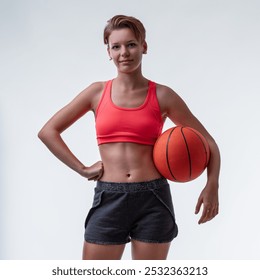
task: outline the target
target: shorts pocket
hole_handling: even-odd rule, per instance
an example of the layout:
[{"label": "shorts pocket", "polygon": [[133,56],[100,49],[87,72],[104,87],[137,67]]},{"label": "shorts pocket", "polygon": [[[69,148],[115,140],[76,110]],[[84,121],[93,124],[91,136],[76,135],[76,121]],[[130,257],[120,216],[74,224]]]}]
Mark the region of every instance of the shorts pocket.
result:
[{"label": "shorts pocket", "polygon": [[86,227],[88,222],[92,214],[94,213],[95,209],[99,207],[102,201],[102,196],[104,192],[103,190],[101,191],[97,191],[95,188],[95,191],[92,207],[89,211],[87,216],[85,220],[84,227],[85,229]]}]

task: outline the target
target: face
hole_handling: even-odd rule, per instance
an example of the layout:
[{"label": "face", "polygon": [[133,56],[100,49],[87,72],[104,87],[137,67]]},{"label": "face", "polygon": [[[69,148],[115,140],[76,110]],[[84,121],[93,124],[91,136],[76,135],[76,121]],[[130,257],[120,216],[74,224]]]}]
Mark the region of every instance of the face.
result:
[{"label": "face", "polygon": [[136,39],[133,32],[128,28],[121,29],[112,31],[109,37],[109,42],[108,51],[109,55],[113,60],[118,69],[119,72],[124,72],[128,73],[136,70],[141,67],[142,55],[146,52],[147,46],[145,42],[143,43]]}]

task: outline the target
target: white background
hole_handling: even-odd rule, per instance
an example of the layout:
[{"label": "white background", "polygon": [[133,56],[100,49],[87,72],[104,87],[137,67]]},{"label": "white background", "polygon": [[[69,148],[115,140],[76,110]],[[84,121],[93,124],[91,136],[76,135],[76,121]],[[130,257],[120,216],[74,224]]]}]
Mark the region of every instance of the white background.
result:
[{"label": "white background", "polygon": [[[191,109],[217,141],[222,154],[222,165],[220,181],[220,214],[212,221],[203,225],[196,224],[200,216],[193,215],[198,196],[205,184],[205,174],[194,181],[184,184],[170,183],[180,235],[173,241],[168,259],[260,259],[259,223],[260,203],[260,188],[258,180],[260,163],[259,152],[259,134],[260,46],[260,5],[258,0],[178,0],[146,1],[134,0],[129,1],[47,0],[0,0],[0,96],[0,124],[1,128],[0,149],[0,259],[81,259],[85,217],[92,203],[94,183],[87,181],[58,161],[37,138],[38,131],[52,115],[92,82],[113,78],[116,74],[115,68],[109,60],[102,40],[103,30],[107,20],[116,14],[134,15],[143,22],[147,31],[148,53],[143,60],[143,73],[147,78],[171,87],[181,95]],[[89,113],[62,135],[71,149],[85,164],[89,165],[99,159],[95,135],[93,114]],[[130,248],[128,244],[123,259],[130,259]],[[166,122],[165,129],[174,125]]]}]

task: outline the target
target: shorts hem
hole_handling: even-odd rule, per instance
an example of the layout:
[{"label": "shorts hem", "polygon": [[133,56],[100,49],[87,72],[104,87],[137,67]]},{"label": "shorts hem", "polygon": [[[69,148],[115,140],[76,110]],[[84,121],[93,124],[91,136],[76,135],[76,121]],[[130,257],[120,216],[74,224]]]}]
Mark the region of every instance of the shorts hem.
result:
[{"label": "shorts hem", "polygon": [[130,242],[130,240],[122,241],[115,242],[111,241],[113,242],[108,241],[107,243],[107,241],[91,240],[86,240],[85,238],[85,242],[93,244],[102,245],[122,245],[126,244]]},{"label": "shorts hem", "polygon": [[172,241],[174,241],[172,240],[176,237],[169,238],[171,239],[161,240],[153,240],[138,238],[132,237],[131,240],[134,240],[146,243],[168,243]]}]

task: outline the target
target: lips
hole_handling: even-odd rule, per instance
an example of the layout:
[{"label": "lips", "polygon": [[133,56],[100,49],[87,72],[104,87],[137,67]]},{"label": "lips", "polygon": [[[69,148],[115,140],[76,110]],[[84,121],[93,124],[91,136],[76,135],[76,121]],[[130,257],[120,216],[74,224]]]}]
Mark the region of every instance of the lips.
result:
[{"label": "lips", "polygon": [[124,61],[119,61],[119,63],[128,63],[134,61],[132,60],[122,60]]}]

